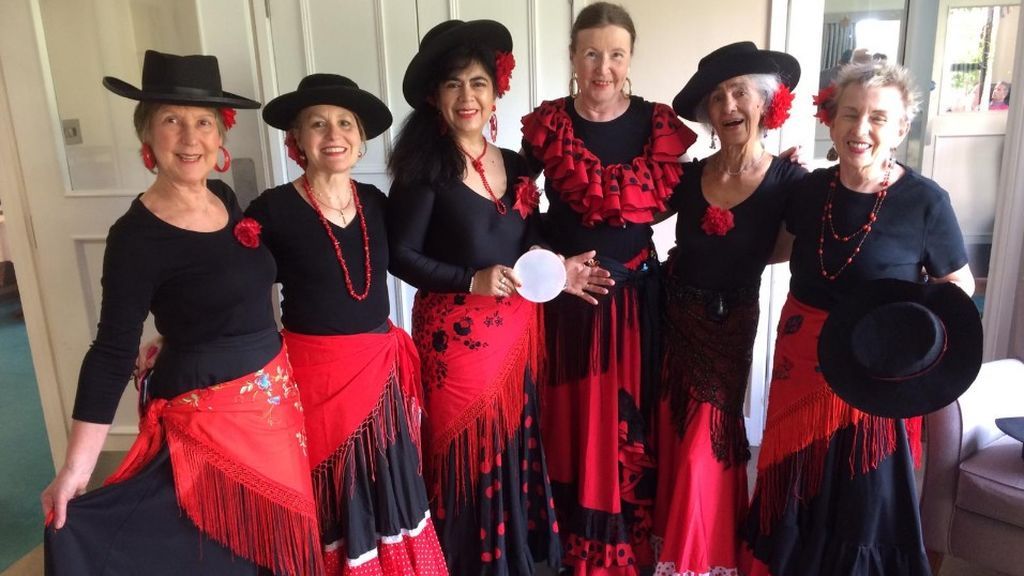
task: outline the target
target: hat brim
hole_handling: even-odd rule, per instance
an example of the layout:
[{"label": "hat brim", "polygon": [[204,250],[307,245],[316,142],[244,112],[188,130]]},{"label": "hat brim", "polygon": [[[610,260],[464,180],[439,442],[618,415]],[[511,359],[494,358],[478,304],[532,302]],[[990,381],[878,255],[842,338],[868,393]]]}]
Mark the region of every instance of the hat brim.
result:
[{"label": "hat brim", "polygon": [[[953,401],[969,388],[976,378],[981,366],[983,337],[980,317],[972,299],[954,284],[922,284],[892,279],[881,279],[866,283],[830,313],[822,329],[818,343],[818,360],[824,378],[833,391],[842,399],[855,408],[874,415],[893,418],[906,418],[923,415],[940,409]],[[924,374],[899,381],[880,379],[867,373],[853,355],[852,335],[858,320],[878,307],[895,302],[914,302],[927,308],[940,319],[946,330],[946,350],[936,364]]]},{"label": "hat brim", "polygon": [[507,28],[500,23],[492,20],[473,20],[458,25],[432,39],[427,47],[421,47],[420,51],[414,56],[407,68],[403,81],[403,94],[407,102],[416,109],[425,105],[429,90],[427,84],[436,72],[435,60],[456,46],[463,45],[483,46],[494,51],[511,52],[514,46],[511,35]]},{"label": "hat brim", "polygon": [[133,100],[157,102],[188,106],[227,107],[242,109],[257,109],[261,106],[260,102],[243,97],[223,90],[220,97],[203,94],[189,94],[177,92],[164,92],[144,91],[124,81],[107,75],[102,82],[107,89],[116,94]]},{"label": "hat brim", "polygon": [[349,110],[356,114],[364,129],[367,141],[377,137],[391,126],[393,119],[391,112],[385,104],[374,95],[361,89],[336,86],[326,87],[310,88],[281,95],[267,103],[262,112],[263,119],[271,126],[286,131],[291,128],[295,119],[302,110],[308,107],[318,105],[329,105],[338,106]]},{"label": "hat brim", "polygon": [[710,66],[698,70],[672,101],[673,110],[680,116],[688,120],[697,121],[696,109],[700,101],[720,83],[735,77],[751,74],[776,74],[784,85],[792,91],[799,82],[801,72],[799,64],[795,57],[782,52],[767,50],[759,50],[753,53],[741,53],[725,56]]}]

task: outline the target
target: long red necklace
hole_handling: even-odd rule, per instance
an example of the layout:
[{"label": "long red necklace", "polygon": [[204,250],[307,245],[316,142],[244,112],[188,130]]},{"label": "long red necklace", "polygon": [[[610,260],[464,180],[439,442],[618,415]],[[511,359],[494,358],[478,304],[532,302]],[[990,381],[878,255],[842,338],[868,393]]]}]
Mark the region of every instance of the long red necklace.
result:
[{"label": "long red necklace", "polygon": [[366,299],[370,292],[372,276],[372,269],[370,257],[369,240],[366,222],[361,203],[357,194],[357,188],[355,182],[350,180],[352,199],[354,203],[362,232],[364,249],[366,283],[364,290],[360,295],[355,292],[349,270],[342,253],[341,247],[317,201],[314,192],[305,175],[303,175],[302,180],[303,189],[333,245],[337,260],[342,269],[347,290],[351,297],[358,301]]},{"label": "long red necklace", "polygon": [[473,168],[479,175],[485,189],[494,203],[498,213],[504,216],[507,212],[507,208],[503,202],[495,195],[486,177],[482,163],[482,159],[485,155],[488,148],[487,140],[482,138],[484,145],[483,150],[480,155],[475,158],[470,155],[464,148],[456,142],[456,145],[459,149],[470,161]]},{"label": "long red necklace", "polygon": [[[836,168],[835,175],[829,186],[829,191],[822,215],[818,246],[818,252],[820,271],[823,277],[830,281],[835,281],[841,274],[854,260],[860,251],[861,247],[872,230],[888,191],[893,161],[889,160],[881,186],[881,190],[877,193],[874,205],[868,216],[866,223],[856,229],[850,235],[841,235],[836,230],[833,219],[833,202],[836,188],[840,178],[838,165]],[[827,270],[823,260],[826,226],[828,227],[832,238],[835,242],[846,243],[860,236],[857,244],[838,270],[830,274]]]}]

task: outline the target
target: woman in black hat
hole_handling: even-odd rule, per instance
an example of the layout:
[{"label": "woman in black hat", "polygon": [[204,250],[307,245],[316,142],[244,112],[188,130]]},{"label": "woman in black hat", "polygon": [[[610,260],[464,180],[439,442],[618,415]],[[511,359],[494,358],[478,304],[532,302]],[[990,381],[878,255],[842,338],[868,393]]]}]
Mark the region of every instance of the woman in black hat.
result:
[{"label": "woman in black hat", "polygon": [[[146,51],[141,90],[113,77],[104,78],[104,85],[114,93],[139,101],[134,118],[144,163],[157,177],[110,229],[104,259],[102,308],[96,337],[82,364],[66,462],[41,498],[49,525],[44,538],[47,574],[320,574],[323,570],[312,487],[308,473],[301,406],[276,325],[269,293],[277,271],[271,254],[260,242],[259,225],[243,215],[229,186],[208,177],[211,170],[225,171],[229,163],[223,137],[234,121],[234,108],[259,108],[259,103],[221,90],[217,59],[211,56],[179,56]],[[82,496],[136,358],[144,320],[151,311],[164,338],[163,350],[150,373],[140,378],[140,434],[126,459],[104,487]]]},{"label": "woman in black hat", "polygon": [[[920,454],[920,420],[867,413],[851,406],[829,386],[836,376],[824,371],[833,353],[823,349],[825,318],[872,287],[869,281],[887,277],[908,282],[956,283],[970,294],[974,288],[963,240],[946,191],[894,160],[895,150],[907,133],[919,102],[906,70],[898,65],[866,64],[844,66],[834,84],[817,94],[818,118],[828,126],[840,165],[813,172],[794,190],[785,224],[793,235],[790,295],[781,313],[765,431],[759,455],[757,484],[743,532],[745,574],[828,576],[880,574],[930,575],[923,545],[912,466]],[[901,347],[912,347],[913,341],[888,344],[882,358],[899,359]],[[883,342],[864,331],[860,345]],[[881,368],[871,376],[882,378],[889,370]],[[898,379],[890,379],[889,386],[900,386]]]},{"label": "woman in black hat", "polygon": [[402,91],[414,109],[397,140],[388,166],[394,180],[389,199],[389,226],[393,273],[418,289],[413,312],[413,336],[421,358],[425,398],[424,449],[428,491],[448,565],[453,574],[531,575],[536,561],[558,564],[559,552],[551,495],[540,442],[536,380],[541,350],[540,308],[515,292],[520,282],[511,267],[528,248],[540,243],[536,209],[539,195],[519,154],[489,144],[482,134],[494,116],[497,100],[507,91],[513,64],[511,35],[504,26],[491,20],[451,21],[439,24],[427,32],[405,74]]},{"label": "woman in black hat", "polygon": [[762,272],[776,250],[775,261],[788,257],[789,240],[780,229],[789,191],[807,173],[799,166],[769,154],[761,143],[766,130],[779,128],[786,119],[801,70],[795,58],[783,53],[759,49],[749,41],[722,46],[701,59],[697,71],[673,101],[673,109],[684,118],[702,123],[720,143],[720,149],[706,159],[685,165],[682,179],[668,203],[676,214],[676,244],[665,267],[664,361],[657,427],[658,479],[654,533],[663,541],[657,566],[667,574],[735,573],[738,563],[738,529],[747,509],[746,463],[750,455],[744,424],[743,406],[759,315],[759,289]]},{"label": "woman in black hat", "polygon": [[563,295],[545,305],[550,382],[545,388],[543,423],[547,454],[567,563],[588,574],[636,575],[638,565],[652,565],[654,555],[649,539],[653,516],[654,462],[649,435],[657,383],[659,302],[657,279],[658,259],[651,240],[655,215],[667,209],[667,200],[683,172],[679,160],[696,137],[667,106],[634,96],[628,76],[636,35],[631,16],[620,6],[599,1],[582,9],[573,25],[569,49],[574,73],[569,97],[545,102],[523,119],[523,148],[535,171],[544,171],[548,208],[545,233],[554,250],[568,255],[594,250],[600,265],[612,272],[616,285],[609,296],[602,285],[588,284],[580,293],[587,302]]},{"label": "woman in black hat", "polygon": [[420,386],[418,357],[408,333],[390,323],[387,272],[389,261],[384,193],[372,185],[356,182],[350,173],[365,151],[365,143],[387,130],[393,119],[385,104],[348,78],[333,74],[314,74],[303,78],[296,90],[271,100],[262,111],[266,123],[285,132],[289,156],[305,170],[293,181],[263,192],[245,212],[262,225],[262,237],[278,264],[278,280],[282,285],[282,323],[296,382],[302,394],[307,432],[307,446],[328,574],[447,575],[447,571],[428,508],[419,455]]}]

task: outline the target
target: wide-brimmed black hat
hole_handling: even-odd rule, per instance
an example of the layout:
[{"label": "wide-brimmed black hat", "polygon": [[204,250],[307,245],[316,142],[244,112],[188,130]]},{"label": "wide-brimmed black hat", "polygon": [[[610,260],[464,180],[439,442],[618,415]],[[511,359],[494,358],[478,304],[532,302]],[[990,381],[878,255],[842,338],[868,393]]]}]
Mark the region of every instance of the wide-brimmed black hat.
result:
[{"label": "wide-brimmed black hat", "polygon": [[953,401],[973,383],[981,366],[983,337],[980,316],[972,300],[958,287],[950,283],[925,284],[893,279],[879,279],[864,284],[830,312],[820,334],[818,345],[818,358],[822,374],[834,392],[853,407],[874,415],[897,418],[913,417],[938,410]]},{"label": "wide-brimmed black hat", "polygon": [[[995,420],[997,427],[1002,431],[1011,437],[1019,441],[1024,442],[1024,417],[1008,417],[1006,418],[1000,418]],[[1024,460],[1024,447],[1022,447],[1022,452],[1021,456]]]},{"label": "wide-brimmed black hat", "polygon": [[368,140],[378,136],[390,127],[393,120],[391,112],[383,102],[372,94],[359,88],[357,84],[349,78],[335,74],[318,73],[309,75],[301,80],[296,90],[279,96],[267,103],[262,112],[263,119],[270,125],[281,130],[290,130],[296,117],[304,108],[322,104],[338,106],[349,110],[358,116]]},{"label": "wide-brimmed black hat", "polygon": [[246,109],[255,109],[261,107],[259,102],[222,90],[218,62],[215,56],[201,55],[176,55],[147,50],[144,56],[141,89],[115,77],[107,76],[103,78],[103,85],[109,90],[121,96],[138,101],[150,101],[189,106],[227,107]]},{"label": "wide-brimmed black hat", "polygon": [[696,109],[701,100],[719,84],[731,78],[751,74],[776,74],[784,85],[791,90],[797,85],[801,72],[798,61],[786,53],[768,50],[759,50],[753,42],[745,41],[727,45],[715,50],[700,60],[697,71],[673,100],[672,105],[675,112],[687,120],[697,121]]},{"label": "wide-brimmed black hat", "polygon": [[406,100],[414,109],[424,105],[432,87],[427,85],[436,73],[437,59],[456,46],[464,45],[481,46],[495,51],[511,52],[513,48],[512,38],[508,29],[500,23],[492,20],[448,20],[435,26],[427,32],[421,40],[419,50],[408,66],[403,81],[403,93]]}]

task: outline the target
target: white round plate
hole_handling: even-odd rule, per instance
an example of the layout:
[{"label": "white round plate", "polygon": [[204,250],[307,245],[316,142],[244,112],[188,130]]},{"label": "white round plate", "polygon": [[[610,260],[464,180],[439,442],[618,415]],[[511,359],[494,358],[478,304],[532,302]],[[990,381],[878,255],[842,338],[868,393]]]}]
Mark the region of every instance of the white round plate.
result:
[{"label": "white round plate", "polygon": [[514,270],[522,283],[522,287],[518,288],[518,293],[528,300],[539,303],[546,302],[556,297],[565,286],[566,276],[563,262],[555,253],[544,249],[534,249],[523,254],[514,265]]}]

